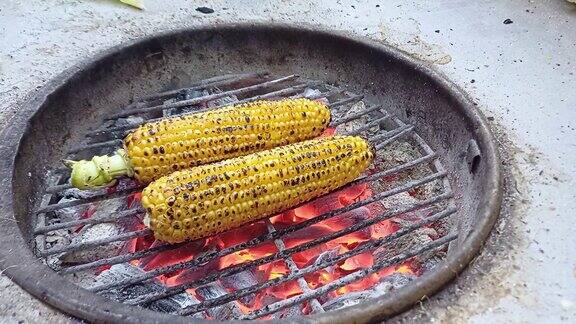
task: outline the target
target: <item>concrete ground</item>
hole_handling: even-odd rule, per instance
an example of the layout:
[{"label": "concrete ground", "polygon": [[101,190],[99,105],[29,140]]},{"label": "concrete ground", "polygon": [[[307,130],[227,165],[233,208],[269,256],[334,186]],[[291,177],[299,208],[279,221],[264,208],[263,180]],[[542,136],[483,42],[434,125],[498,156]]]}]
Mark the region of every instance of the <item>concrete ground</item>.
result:
[{"label": "concrete ground", "polygon": [[[190,26],[246,21],[300,23],[338,30],[388,43],[416,58],[425,61],[469,92],[490,121],[500,141],[507,167],[514,176],[509,179],[514,195],[507,203],[510,207],[500,220],[484,252],[452,286],[396,320],[431,322],[551,322],[576,321],[576,237],[574,229],[576,158],[575,132],[576,109],[576,6],[564,1],[472,1],[454,0],[432,1],[341,1],[175,0],[143,0],[148,10],[139,11],[110,0],[4,0],[0,5],[0,127],[5,126],[18,111],[19,104],[47,81],[62,71],[106,48],[152,33]],[[76,321],[38,302],[5,277],[0,275],[0,323],[64,323]],[[204,14],[195,10],[199,6],[213,7],[214,13]]]}]

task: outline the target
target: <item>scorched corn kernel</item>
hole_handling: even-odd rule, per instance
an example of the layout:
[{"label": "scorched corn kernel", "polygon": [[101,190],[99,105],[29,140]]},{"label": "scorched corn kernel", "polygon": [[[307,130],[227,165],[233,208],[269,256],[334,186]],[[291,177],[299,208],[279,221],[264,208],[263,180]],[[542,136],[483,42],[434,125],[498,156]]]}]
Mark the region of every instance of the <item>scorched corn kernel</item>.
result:
[{"label": "scorched corn kernel", "polygon": [[140,181],[146,183],[175,171],[268,149],[313,138],[321,134],[329,124],[331,116],[329,108],[320,102],[303,98],[272,101],[259,101],[232,106],[206,112],[169,118],[145,124],[126,136],[124,140],[124,149],[111,156],[97,156],[88,161],[66,161],[72,169],[71,181],[73,186],[83,189],[99,187],[113,183],[115,178],[126,175],[133,176]]},{"label": "scorched corn kernel", "polygon": [[374,155],[371,145],[360,137],[344,136],[316,139],[280,147],[269,150],[176,172],[158,179],[147,186],[142,193],[142,203],[147,212],[147,224],[153,231],[157,239],[173,243],[207,237],[280,212],[320,196],[340,187],[355,179],[366,170],[372,161]]}]

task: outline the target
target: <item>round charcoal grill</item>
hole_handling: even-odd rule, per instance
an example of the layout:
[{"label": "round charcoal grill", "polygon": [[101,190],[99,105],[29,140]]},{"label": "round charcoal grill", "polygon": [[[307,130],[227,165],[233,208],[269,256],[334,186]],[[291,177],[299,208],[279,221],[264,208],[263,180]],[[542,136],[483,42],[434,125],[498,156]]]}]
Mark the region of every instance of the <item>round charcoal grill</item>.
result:
[{"label": "round charcoal grill", "polygon": [[[327,32],[286,26],[235,25],[223,27],[177,31],[115,48],[53,80],[36,98],[23,106],[13,124],[3,132],[0,208],[2,215],[0,265],[14,281],[42,300],[70,314],[93,321],[182,322],[192,319],[311,319],[329,322],[366,321],[391,317],[439,289],[460,272],[480,248],[498,215],[502,195],[498,155],[488,127],[468,99],[453,85],[434,72],[387,47]],[[219,247],[189,242],[176,245],[148,244],[151,233],[140,222],[144,210],[134,200],[143,185],[124,179],[116,187],[85,193],[69,188],[67,171],[61,165],[62,158],[82,158],[112,152],[126,132],[147,121],[261,99],[275,99],[284,97],[306,97],[327,102],[332,110],[331,132],[363,135],[374,144],[379,155],[369,173],[350,184],[341,192],[362,187],[362,197],[282,227],[272,218],[245,227],[244,233],[260,227],[243,240]],[[372,233],[346,252],[317,254],[310,264],[300,265],[298,254],[356,233]],[[316,286],[310,276],[369,252],[371,262]],[[293,283],[298,292],[263,303],[252,309],[242,306],[263,290]],[[215,261],[269,243],[274,252],[243,262],[214,267]],[[277,276],[242,281],[253,269],[280,261],[286,270]],[[198,249],[192,257],[152,267],[159,254]],[[373,286],[346,293],[344,289],[369,278],[396,288],[378,292]],[[311,229],[325,222],[344,225],[326,234],[313,236]],[[374,235],[379,225],[394,223],[396,228],[386,235]],[[399,271],[406,264],[419,269],[409,276]],[[324,207],[329,195],[312,203]],[[293,237],[305,237],[304,243],[292,244]],[[177,272],[176,281],[163,280]],[[382,274],[385,269],[396,269],[394,274]],[[358,217],[358,210],[366,211],[366,216]],[[398,285],[392,278],[405,280]]]}]

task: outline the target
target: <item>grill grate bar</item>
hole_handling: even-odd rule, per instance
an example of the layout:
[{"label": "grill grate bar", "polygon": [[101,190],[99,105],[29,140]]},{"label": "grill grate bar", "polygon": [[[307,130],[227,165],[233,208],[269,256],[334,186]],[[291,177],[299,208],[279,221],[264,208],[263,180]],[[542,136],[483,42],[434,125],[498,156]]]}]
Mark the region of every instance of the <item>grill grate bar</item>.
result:
[{"label": "grill grate bar", "polygon": [[138,114],[160,111],[167,109],[190,106],[204,102],[225,97],[228,96],[240,94],[262,89],[276,84],[292,80],[298,77],[297,75],[291,75],[284,77],[241,88],[231,90],[190,99],[166,104],[149,107],[124,110],[111,116],[106,118],[106,121]]},{"label": "grill grate bar", "polygon": [[[452,207],[435,214],[419,222],[415,223],[387,236],[362,243],[352,250],[328,259],[320,264],[316,264],[300,269],[291,273],[266,282],[239,290],[234,293],[226,295],[208,302],[194,305],[181,311],[179,315],[190,315],[208,308],[240,298],[247,294],[253,293],[268,287],[290,281],[330,266],[354,256],[390,243],[396,239],[409,233],[425,225],[449,216],[457,210]],[[302,294],[298,302],[288,306],[291,306],[309,299],[318,297],[322,294],[315,293],[322,288],[318,288],[312,292]],[[292,301],[297,298],[289,299],[291,298],[263,307],[263,309],[279,303],[281,304],[288,300]],[[343,287],[347,282],[342,278],[333,282],[344,281]],[[426,246],[433,245],[434,242],[432,242]]]},{"label": "grill grate bar", "polygon": [[[284,260],[289,270],[293,273],[298,271],[298,268],[291,256],[287,256]],[[323,308],[317,299],[310,299],[310,305],[314,313],[324,312]],[[302,277],[297,279],[297,282],[302,291],[308,293],[312,291],[305,279]],[[284,253],[286,250],[285,242],[280,238],[274,240],[275,245],[280,253]],[[269,234],[273,234],[276,230],[270,220],[266,218],[266,223]]]},{"label": "grill grate bar", "polygon": [[364,97],[364,95],[353,95],[330,104],[329,106],[332,108],[338,107],[344,105],[362,100]]},{"label": "grill grate bar", "polygon": [[[317,84],[314,82],[309,82],[311,83],[302,84],[279,90],[274,91],[248,98],[237,101],[234,105],[250,102],[256,100],[269,99],[291,94],[312,85]],[[163,119],[166,117],[162,117],[158,118],[154,118],[145,120],[141,122],[134,123],[127,125],[109,127],[101,130],[96,130],[86,134],[91,137],[104,134],[111,132],[124,131],[130,131],[145,123],[158,121]],[[199,109],[192,112],[188,112],[177,115],[182,116],[198,113],[205,111],[212,110],[228,106],[231,104],[225,104],[217,106],[203,109]],[[309,99],[316,99],[324,97],[328,97],[343,91],[341,90],[334,90],[308,97]],[[294,97],[303,97],[303,95],[297,95]]]},{"label": "grill grate bar", "polygon": [[[228,276],[243,271],[248,268],[251,268],[278,260],[283,259],[292,254],[307,250],[317,245],[362,229],[366,227],[388,219],[403,213],[409,212],[438,202],[451,196],[451,193],[445,193],[440,195],[418,203],[407,206],[402,206],[391,209],[386,212],[373,217],[370,219],[357,223],[352,226],[331,234],[293,247],[277,253],[259,259],[248,261],[238,265],[228,267],[194,282],[173,286],[160,293],[154,293],[142,296],[136,299],[129,301],[128,304],[135,305],[140,305],[145,304],[177,294],[187,289],[203,285],[219,278]],[[318,269],[326,268],[334,263],[324,264]],[[278,278],[268,281],[268,283],[276,281]],[[301,268],[298,272],[304,271]],[[297,278],[290,278],[288,281]],[[278,284],[281,282],[276,282],[273,284]],[[331,260],[327,260],[326,263]]]},{"label": "grill grate bar", "polygon": [[[110,199],[120,197],[131,194],[140,189],[144,188],[144,185],[138,185],[140,186],[133,187],[120,191],[118,191],[113,194],[102,194],[83,199],[76,200],[47,206],[42,209],[38,210],[37,213],[58,210],[64,208],[76,206],[84,204],[98,201],[106,199]],[[371,138],[370,141],[374,142],[376,138],[379,139],[386,138],[390,134],[394,134],[394,135],[376,146],[377,149],[382,149],[386,145],[393,141],[394,138],[399,136],[399,135],[411,130],[413,128],[410,126],[406,126],[404,127],[400,127],[394,130],[382,135],[378,135]],[[386,116],[377,121],[384,119],[386,119],[390,116]],[[72,226],[80,225],[73,222]],[[352,132],[357,134],[357,131]],[[347,186],[353,185],[352,183]],[[373,128],[373,125],[369,126]],[[61,228],[66,228],[64,227],[58,227]],[[94,222],[94,224],[98,222]]]},{"label": "grill grate bar", "polygon": [[353,130],[353,131],[345,135],[357,135],[361,133],[374,127],[378,127],[380,123],[390,118],[391,116],[387,114],[388,115],[386,115],[368,123],[358,128]]},{"label": "grill grate bar", "polygon": [[142,276],[130,278],[125,280],[99,286],[95,286],[90,289],[92,291],[99,291],[140,282],[144,280],[150,279],[162,274],[168,273],[187,268],[196,267],[214,259],[251,247],[256,246],[263,242],[276,239],[288,234],[325,220],[353,210],[359,207],[365,206],[388,197],[417,187],[446,175],[445,173],[437,173],[415,181],[408,182],[404,185],[375,195],[368,198],[341,208],[336,209],[322,214],[294,225],[278,230],[271,234],[265,234],[243,243],[232,246],[221,250],[216,253],[208,253],[186,262],[170,266],[159,268],[144,274]]},{"label": "grill grate bar", "polygon": [[377,110],[382,108],[382,105],[376,105],[357,113],[351,114],[338,120],[337,121],[332,123],[331,126],[335,127],[340,125],[351,121],[362,117],[369,113]]},{"label": "grill grate bar", "polygon": [[[310,83],[296,86],[249,98],[238,101],[233,105],[236,105],[257,100],[267,99],[289,94],[310,86]],[[85,144],[72,149],[67,154],[74,154],[86,150],[105,147],[122,146],[123,140],[116,138],[111,140]],[[93,132],[92,135],[98,135],[105,132],[119,131],[121,130],[130,131],[145,123],[159,121],[165,118],[161,117],[147,120],[133,124],[109,128]],[[331,123],[330,126],[334,127],[361,117],[381,107],[376,106],[356,114]],[[387,115],[364,126],[350,135],[354,135],[378,125],[379,123],[391,117]],[[180,114],[177,116],[182,116],[209,111],[229,106],[230,104],[221,105],[197,110],[193,112]],[[338,92],[338,90],[335,90],[307,97],[310,99],[315,99],[328,97]],[[330,105],[331,108],[349,103],[348,99],[343,100]],[[304,97],[303,93],[293,97],[295,98]]]},{"label": "grill grate bar", "polygon": [[106,265],[114,265],[123,263],[139,259],[145,257],[153,255],[166,251],[178,248],[189,242],[182,242],[184,243],[170,244],[165,244],[153,247],[147,249],[132,253],[120,255],[113,257],[100,259],[92,262],[66,267],[59,270],[59,274],[69,274],[91,269]]},{"label": "grill grate bar", "polygon": [[382,148],[389,144],[398,138],[402,136],[407,134],[412,131],[414,127],[410,125],[404,125],[406,126],[401,126],[390,132],[388,132],[384,134],[381,135],[384,137],[388,137],[386,140],[375,146],[377,150]]},{"label": "grill grate bar", "polygon": [[[47,206],[37,211],[39,213],[52,211],[64,208],[77,206],[96,201],[100,201],[99,197],[105,197],[105,199],[111,199],[121,197],[132,193],[136,190],[144,189],[144,186],[135,186],[137,187],[132,187],[125,190],[114,192],[119,196],[114,196],[103,194],[86,198]],[[44,233],[58,229],[62,229],[79,225],[90,224],[96,224],[125,217],[132,216],[138,213],[133,210],[129,211],[123,211],[120,215],[94,219],[91,218],[80,220],[39,227],[34,230],[34,233]],[[386,172],[385,170],[372,175],[370,179],[376,179],[385,175],[381,172]],[[347,185],[349,187],[358,184],[360,180],[365,181],[372,181],[370,180],[364,180],[362,177]],[[397,170],[394,168],[386,171],[392,171]],[[371,140],[376,137],[380,138],[382,136],[374,136]],[[378,147],[383,148],[379,144]]]},{"label": "grill grate bar", "polygon": [[[318,288],[308,295],[300,295],[286,299],[264,307],[244,317],[243,319],[255,319],[275,312],[281,309],[295,305],[309,298],[315,298],[334,290],[361,279],[384,268],[406,261],[422,253],[442,246],[456,239],[457,234],[451,234],[413,250],[400,254],[386,261],[377,263],[370,267],[352,273]],[[190,315],[198,311],[191,312],[186,309],[179,314],[184,315]],[[203,309],[205,304],[196,304],[202,307],[197,307],[191,306],[194,310],[199,309]],[[373,248],[388,242],[379,241]]]},{"label": "grill grate bar", "polygon": [[259,95],[258,95],[240,100],[232,104],[225,104],[219,105],[212,107],[203,108],[193,112],[194,113],[199,113],[218,109],[229,106],[234,105],[242,104],[254,101],[279,97],[289,95],[297,92],[311,86],[317,85],[317,82],[310,82],[306,83],[297,85],[282,89]]},{"label": "grill grate bar", "polygon": [[[44,235],[40,235],[35,238],[36,247],[40,252],[45,250],[46,248],[46,239]],[[36,221],[37,225],[42,226],[46,225],[46,214],[44,213],[39,213],[37,216]],[[44,195],[41,201],[40,205],[41,207],[46,206],[48,205],[53,196],[51,193],[47,193],[49,194]],[[53,179],[54,183],[58,183],[61,177],[61,175],[57,175],[55,179]]]},{"label": "grill grate bar", "polygon": [[154,94],[142,97],[137,100],[138,102],[142,102],[161,99],[175,96],[179,93],[184,91],[188,91],[204,89],[208,87],[216,87],[226,85],[237,82],[250,79],[257,78],[262,78],[268,76],[268,72],[259,72],[255,73],[251,73],[221,76],[203,80],[191,86],[186,87]]},{"label": "grill grate bar", "polygon": [[65,208],[77,206],[95,202],[128,196],[129,195],[135,193],[144,188],[144,185],[138,185],[124,190],[111,193],[103,193],[86,198],[63,202],[49,205],[45,207],[39,209],[35,212],[36,214],[49,212]]},{"label": "grill grate bar", "polygon": [[[247,102],[284,96],[297,92],[301,90],[318,84],[318,82],[310,82],[301,84],[244,99],[237,101],[234,105],[242,104]],[[116,138],[111,140],[99,142],[88,143],[74,148],[68,151],[68,154],[74,154],[87,150],[107,147],[122,146],[123,142],[122,139]],[[101,130],[96,130],[88,134],[88,136],[95,136],[110,132],[123,131],[130,131],[145,123],[158,121],[164,119],[163,117],[146,120],[128,125],[116,126],[111,127]],[[378,106],[345,118],[342,120],[338,120],[333,123],[334,126],[359,118],[368,113],[377,109]],[[209,111],[229,106],[231,104],[224,104],[216,106],[200,109],[190,112],[177,115],[182,116]],[[337,89],[310,96],[306,98],[313,99],[326,98],[332,95],[342,92],[342,90]],[[356,100],[360,100],[363,96],[352,96],[329,105],[333,108]],[[304,94],[298,94],[292,98],[304,97]],[[194,97],[192,100],[199,99]]]},{"label": "grill grate bar", "polygon": [[124,218],[138,215],[145,212],[144,208],[139,207],[121,211],[115,214],[110,214],[102,217],[81,219],[73,221],[61,223],[54,224],[45,226],[39,226],[34,230],[34,234],[43,234],[52,231],[60,229],[64,229],[82,225],[96,224],[118,220]]},{"label": "grill grate bar", "polygon": [[[418,168],[418,180],[401,177],[400,183],[393,182],[394,188],[378,189],[372,196],[339,209],[333,210],[277,230],[268,217],[264,219],[268,232],[250,240],[218,250],[205,251],[188,261],[158,268],[130,277],[88,288],[92,293],[135,285],[178,270],[195,271],[210,262],[239,251],[273,241],[277,249],[276,253],[211,272],[196,280],[125,300],[126,304],[147,306],[151,302],[179,294],[187,289],[217,284],[220,279],[272,262],[284,262],[289,271],[281,277],[258,283],[225,294],[184,308],[179,315],[189,315],[234,302],[240,298],[289,281],[297,283],[302,294],[275,302],[248,314],[235,313],[234,318],[256,319],[305,302],[311,307],[313,313],[320,313],[325,311],[318,298],[334,290],[361,279],[387,266],[406,260],[420,253],[446,244],[456,239],[456,235],[447,236],[412,250],[406,249],[393,258],[378,262],[369,267],[358,270],[321,287],[311,288],[304,275],[325,268],[364,252],[384,245],[429,223],[438,221],[457,212],[445,169],[435,153],[410,126],[391,115],[380,105],[371,105],[361,111],[343,116],[343,111],[351,112],[348,107],[337,110],[339,118],[330,122],[330,127],[335,127],[378,111],[347,135],[357,135],[378,127],[379,134],[368,139],[377,151],[406,135],[411,139],[401,140],[420,147],[414,152],[420,152],[421,156],[411,161],[373,174],[360,177],[341,189],[369,182],[410,169],[422,164],[428,165],[424,176]],[[311,99],[327,98],[331,101],[330,108],[351,104],[363,99],[364,95],[357,95],[329,85],[319,89],[320,83],[301,79],[296,75],[281,77],[270,76],[266,73],[250,73],[224,76],[204,80],[189,87],[162,92],[140,98],[105,120],[142,114],[144,121],[121,126],[111,126],[90,132],[85,143],[70,150],[71,155],[83,150],[104,148],[122,144],[121,134],[144,123],[162,119],[144,113],[179,107],[197,107],[212,100],[237,95],[241,98],[236,104],[262,99],[307,97]],[[299,269],[293,259],[292,255],[365,228],[401,214],[427,207],[432,207],[436,214],[401,229],[385,237],[360,243],[356,248],[340,255],[331,257],[318,264]],[[290,248],[285,245],[286,236],[326,220],[421,186],[431,182],[435,185],[443,184],[444,192],[426,200],[397,205],[343,229]],[[115,221],[128,217],[140,217],[145,211],[142,207],[134,208],[97,217],[47,225],[39,218],[59,209],[124,197],[145,187],[138,185],[109,194],[104,189],[91,194],[95,196],[40,207],[36,212],[38,219],[34,232],[37,241],[49,232],[78,226]],[[189,242],[175,244],[160,244],[141,251],[114,256],[58,269],[59,274],[69,274],[106,265],[113,265],[152,256],[181,247]],[[65,252],[87,249],[114,242],[152,235],[152,230],[142,229],[48,250],[43,249],[37,254],[44,257]],[[207,89],[230,84],[221,92],[179,101],[180,94],[187,90]],[[45,198],[70,188],[70,184],[60,181],[47,188]],[[225,104],[179,114],[186,115],[220,108],[231,104]],[[308,87],[316,90],[314,95],[304,96]],[[382,122],[391,120],[392,128],[387,122],[382,129]],[[244,94],[257,93],[248,99]],[[67,179],[66,169],[61,175]]]},{"label": "grill grate bar", "polygon": [[[60,271],[62,273],[72,273],[98,267],[104,265],[112,265],[130,261],[162,252],[171,249],[168,247],[177,248],[182,244],[174,244],[162,246],[163,248],[157,247],[133,253],[100,260],[84,264],[72,266],[65,268]],[[434,153],[429,154],[387,170],[378,172],[369,176],[358,179],[350,185],[356,185],[367,181],[371,181],[398,173],[399,173],[431,160],[436,157]],[[223,255],[233,253],[246,248],[254,246],[265,240],[272,239],[268,235],[255,238],[256,242],[248,245],[242,244],[230,247],[231,251],[224,254],[222,250]],[[359,204],[355,208],[363,206]],[[326,215],[320,215],[317,217],[323,217]],[[397,194],[395,192],[389,195]],[[334,216],[329,216],[325,219],[332,217]],[[314,224],[313,222],[308,225]]]},{"label": "grill grate bar", "polygon": [[75,154],[84,150],[102,148],[104,147],[121,146],[123,142],[121,139],[114,139],[112,140],[94,143],[83,145],[73,148],[67,152],[69,153],[67,154]]},{"label": "grill grate bar", "polygon": [[41,251],[40,254],[45,257],[47,256],[65,252],[69,252],[75,250],[85,249],[118,241],[123,241],[131,239],[138,237],[143,237],[152,234],[152,231],[148,229],[143,229],[141,230],[133,231],[124,233],[117,235],[103,238],[91,241],[74,244],[70,244],[62,247]]},{"label": "grill grate bar", "polygon": [[73,188],[71,184],[69,183],[65,183],[63,184],[55,185],[47,187],[45,191],[47,193],[56,193],[69,189]]}]

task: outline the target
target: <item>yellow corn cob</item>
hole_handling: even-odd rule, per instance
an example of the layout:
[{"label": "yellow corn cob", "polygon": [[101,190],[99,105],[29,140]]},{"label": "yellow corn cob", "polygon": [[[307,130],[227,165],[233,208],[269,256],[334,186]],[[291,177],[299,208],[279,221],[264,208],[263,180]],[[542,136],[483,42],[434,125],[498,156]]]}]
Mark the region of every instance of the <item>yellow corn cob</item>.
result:
[{"label": "yellow corn cob", "polygon": [[370,144],[360,137],[344,136],[336,136],[331,138],[321,138],[276,148],[269,150],[172,173],[149,184],[142,193],[142,203],[147,212],[147,223],[154,232],[157,239],[173,243],[210,236],[283,211],[336,189],[353,180],[366,170],[373,158],[373,152]]},{"label": "yellow corn cob", "polygon": [[120,150],[113,156],[95,157],[89,161],[68,162],[72,168],[72,185],[79,188],[92,188],[110,184],[116,178],[124,175],[133,176],[140,181],[146,183],[175,171],[199,165],[239,156],[316,137],[321,134],[330,122],[330,111],[324,103],[306,99],[286,99],[277,101],[260,101],[222,108],[217,110],[171,118],[145,124],[126,136],[124,140],[124,150]]}]

